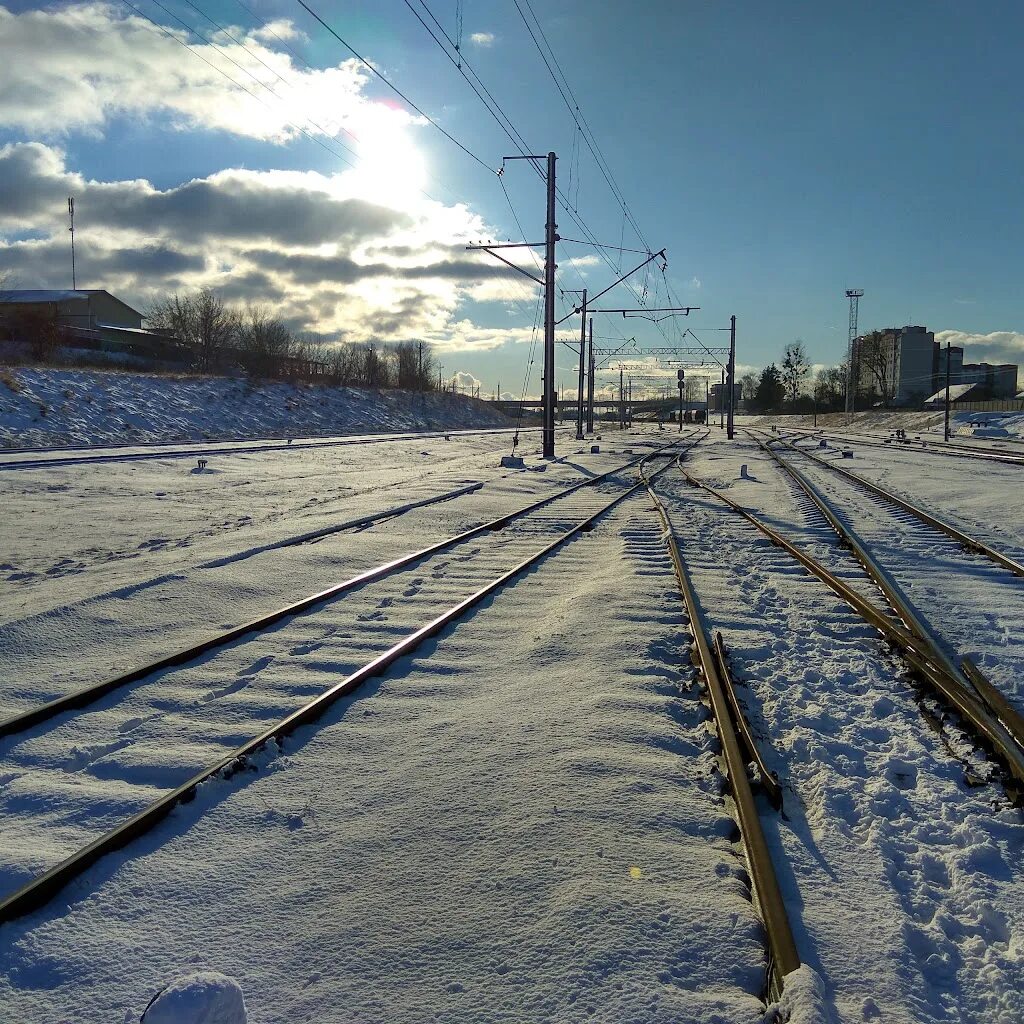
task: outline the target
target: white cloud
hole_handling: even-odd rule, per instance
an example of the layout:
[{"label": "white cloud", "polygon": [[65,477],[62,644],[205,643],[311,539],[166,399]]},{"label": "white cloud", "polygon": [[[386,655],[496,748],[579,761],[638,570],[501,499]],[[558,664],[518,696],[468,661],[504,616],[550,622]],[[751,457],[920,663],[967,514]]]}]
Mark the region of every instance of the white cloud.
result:
[{"label": "white cloud", "polygon": [[1024,359],[1024,333],[1015,331],[998,331],[985,334],[952,330],[935,331],[935,340],[944,346],[948,341],[951,345],[964,347],[964,358],[966,362],[975,362],[984,361],[997,363],[1008,362],[1018,362]]},{"label": "white cloud", "polygon": [[461,391],[471,391],[481,386],[482,382],[471,373],[467,371],[458,371],[454,374],[454,378],[457,388]]},{"label": "white cloud", "polygon": [[391,207],[367,198],[360,175],[346,171],[335,174],[230,168],[162,190],[146,180],[96,181],[67,166],[61,150],[38,142],[0,146],[0,269],[22,288],[65,285],[67,272],[66,196],[76,195],[78,276],[84,286],[105,288],[142,307],[162,292],[211,286],[232,302],[263,301],[295,326],[353,340],[421,339],[452,349],[485,349],[530,339],[530,327],[489,330],[457,315],[480,284],[513,273],[464,250],[465,239],[486,233],[486,226],[464,206],[447,207],[426,198]]},{"label": "white cloud", "polygon": [[[160,29],[143,18],[102,3],[87,3],[16,13],[0,6],[0,34],[6,52],[19,57],[0,62],[0,126],[52,138],[75,130],[100,135],[108,120],[117,116],[169,118],[171,127],[213,129],[281,143],[299,135],[299,126],[310,134],[340,137],[353,146],[344,128],[361,137],[367,132],[379,136],[383,126],[400,129],[419,120],[398,108],[366,98],[362,93],[368,74],[358,60],[347,60],[332,68],[308,69],[269,44],[279,42],[271,33],[228,26],[228,34],[209,35],[218,45],[209,45],[179,28]],[[289,21],[274,21],[270,25],[281,39],[299,35]],[[196,52],[186,53],[185,43]]]},{"label": "white cloud", "polygon": [[471,42],[478,47],[488,48],[494,45],[496,37],[492,32],[473,32],[470,37]]}]

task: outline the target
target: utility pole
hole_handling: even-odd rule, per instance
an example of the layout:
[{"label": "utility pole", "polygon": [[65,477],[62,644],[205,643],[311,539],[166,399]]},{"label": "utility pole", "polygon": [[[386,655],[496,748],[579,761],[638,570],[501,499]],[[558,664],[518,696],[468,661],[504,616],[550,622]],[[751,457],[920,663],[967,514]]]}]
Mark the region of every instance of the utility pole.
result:
[{"label": "utility pole", "polygon": [[625,394],[623,368],[620,365],[619,410],[620,431],[625,429]]},{"label": "utility pole", "polygon": [[584,440],[584,392],[585,370],[587,310],[587,291],[585,287],[582,291],[580,346],[579,356],[577,418],[577,429],[576,440]]},{"label": "utility pole", "polygon": [[[545,458],[553,458],[555,451],[555,413],[556,403],[555,362],[555,280],[556,276],[555,245],[559,239],[556,221],[556,155],[554,151],[547,153],[547,207],[545,241],[545,262],[543,278],[535,276],[499,254],[494,250],[508,248],[532,248],[543,243],[524,242],[501,244],[475,244],[466,246],[467,250],[484,250],[504,263],[513,270],[543,286],[544,290],[544,351],[542,393],[543,425],[542,430],[542,453]],[[526,154],[518,156],[505,156],[498,174],[503,174],[506,161],[528,160],[536,166],[544,157]]]},{"label": "utility pole", "polygon": [[720,429],[723,429],[725,424],[725,369],[723,368],[721,372],[721,379],[719,401],[720,423]]},{"label": "utility pole", "polygon": [[418,361],[417,384],[417,389],[421,389],[423,386],[423,344],[421,340],[418,344]]},{"label": "utility pole", "polygon": [[555,421],[554,416],[555,386],[555,245],[558,238],[555,219],[556,199],[556,154],[552,151],[547,154],[547,202],[545,284],[544,380],[544,394],[543,457],[554,458],[555,450]]},{"label": "utility pole", "polygon": [[587,432],[592,434],[594,430],[594,421],[595,365],[593,341],[593,317],[588,319],[588,399]]},{"label": "utility pole", "polygon": [[859,298],[864,295],[864,289],[847,289],[845,293],[849,300],[849,320],[848,343],[846,406],[848,424],[854,411],[856,386],[854,368],[854,344],[857,334],[859,307]]},{"label": "utility pole", "polygon": [[76,276],[75,257],[74,234],[74,197],[68,197],[69,228],[71,241],[71,251],[73,290],[77,289]]},{"label": "utility pole", "polygon": [[682,432],[683,418],[683,404],[685,380],[685,370],[680,368],[677,372],[677,380],[679,393],[678,428],[679,432]]},{"label": "utility pole", "polygon": [[727,427],[727,438],[731,441],[734,437],[735,393],[735,353],[736,331],[736,315],[731,315],[730,320],[730,349],[728,363],[728,404]]},{"label": "utility pole", "polygon": [[948,443],[950,434],[950,395],[951,373],[951,363],[950,342],[947,340],[946,351],[946,374],[945,397],[944,422],[944,440]]}]

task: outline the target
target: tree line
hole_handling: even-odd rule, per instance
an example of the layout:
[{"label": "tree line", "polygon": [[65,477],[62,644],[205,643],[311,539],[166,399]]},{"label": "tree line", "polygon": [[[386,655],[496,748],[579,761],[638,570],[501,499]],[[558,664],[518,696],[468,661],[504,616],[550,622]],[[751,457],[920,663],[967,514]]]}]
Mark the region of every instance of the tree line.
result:
[{"label": "tree line", "polygon": [[773,362],[757,373],[748,373],[739,379],[746,410],[756,413],[802,413],[840,411],[845,408],[847,363],[821,368],[815,375],[802,340],[797,340],[785,346],[781,365]]},{"label": "tree line", "polygon": [[239,368],[254,376],[271,379],[316,377],[341,386],[390,387],[421,391],[440,389],[431,348],[422,342],[379,343],[326,343],[321,336],[310,332],[296,332],[261,304],[249,304],[240,308],[229,305],[215,291],[205,288],[192,293],[167,295],[152,303],[145,316],[149,329],[164,332],[190,349],[198,372],[213,373]]}]

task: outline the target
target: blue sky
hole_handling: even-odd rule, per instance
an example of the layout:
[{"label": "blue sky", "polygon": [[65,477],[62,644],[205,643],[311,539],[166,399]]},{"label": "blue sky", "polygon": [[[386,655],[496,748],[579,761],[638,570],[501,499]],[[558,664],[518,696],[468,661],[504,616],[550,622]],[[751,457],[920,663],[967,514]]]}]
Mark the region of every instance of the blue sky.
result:
[{"label": "blue sky", "polygon": [[[843,356],[847,287],[860,286],[862,329],[915,321],[968,345],[968,358],[1012,359],[1022,354],[1019,44],[1024,6],[1005,2],[719,3],[678,0],[644,5],[533,0],[533,8],[617,182],[652,248],[668,250],[668,282],[685,303],[703,307],[690,318],[698,336],[739,317],[739,363],[754,367],[778,358],[786,342],[803,338],[814,362],[833,363]],[[39,6],[8,2],[0,20],[0,49],[18,50],[0,65],[0,162],[32,199],[5,211],[0,199],[0,265],[25,286],[63,284],[60,189],[76,189],[83,245],[93,238],[94,266],[105,279],[86,281],[142,302],[163,289],[219,285],[237,302],[269,297],[294,323],[361,340],[361,332],[431,339],[447,369],[519,393],[535,306],[530,283],[471,276],[458,251],[476,233],[499,238],[519,235],[498,181],[368,75],[343,90],[316,72],[352,56],[295,1],[244,0],[259,19],[275,23],[268,35],[236,0],[131,0],[261,95],[273,109],[259,106],[123,4]],[[512,0],[426,0],[454,38],[462,14],[462,53],[536,152],[558,151],[560,183],[596,237],[615,246],[642,247],[586,149]],[[402,0],[309,5],[420,107],[492,168],[513,151],[509,141]],[[349,173],[335,138],[375,169],[332,192],[330,223],[350,241],[334,245],[313,214],[295,213],[288,191]],[[511,165],[504,179],[524,231],[543,236],[543,185],[523,163]],[[262,89],[172,17],[208,34],[215,19],[282,76],[215,37],[285,99]],[[601,289],[613,277],[582,245],[561,247],[560,285]],[[265,219],[270,231],[256,245],[230,218],[240,188],[258,190],[252,217]],[[598,317],[596,334],[662,340],[645,321]],[[334,99],[354,111],[362,142],[331,134]],[[393,282],[385,266],[401,246],[421,252]],[[318,143],[265,123],[287,117],[306,126]],[[365,133],[389,125],[374,162]],[[145,275],[131,266],[130,251],[149,249]],[[297,217],[310,217],[308,239],[293,230]],[[563,211],[559,231],[581,237]],[[616,305],[633,304],[627,292],[612,293]],[[649,278],[648,301],[665,299]]]}]

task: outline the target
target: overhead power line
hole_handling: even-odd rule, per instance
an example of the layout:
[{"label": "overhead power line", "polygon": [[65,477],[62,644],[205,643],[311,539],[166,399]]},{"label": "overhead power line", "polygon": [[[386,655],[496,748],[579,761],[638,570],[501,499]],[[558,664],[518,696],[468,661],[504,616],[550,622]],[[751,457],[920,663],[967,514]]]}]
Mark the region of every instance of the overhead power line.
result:
[{"label": "overhead power line", "polygon": [[492,173],[496,173],[488,163],[445,129],[435,120],[427,114],[382,74],[357,51],[312,8],[303,0],[296,0],[302,7],[376,77],[380,80],[412,109],[432,125],[444,136],[478,164]]},{"label": "overhead power line", "polygon": [[[165,36],[182,46],[200,60],[227,79],[236,88],[246,93],[259,103],[280,116],[280,112],[274,110],[273,106],[246,86],[239,82],[225,71],[200,53],[186,41],[176,35],[136,6],[129,0],[122,0],[125,6],[152,25]],[[285,117],[283,123],[301,134],[347,165],[355,167],[354,163],[329,145],[324,140],[317,137]],[[223,52],[217,47],[200,34],[174,15],[167,12],[195,35],[202,39],[213,49]],[[263,83],[258,83],[277,96],[270,88]],[[338,141],[337,145],[345,148],[347,152],[352,153]],[[237,62],[231,61],[245,71]],[[332,136],[327,135],[334,141]],[[161,4],[157,3],[164,10]]]}]

